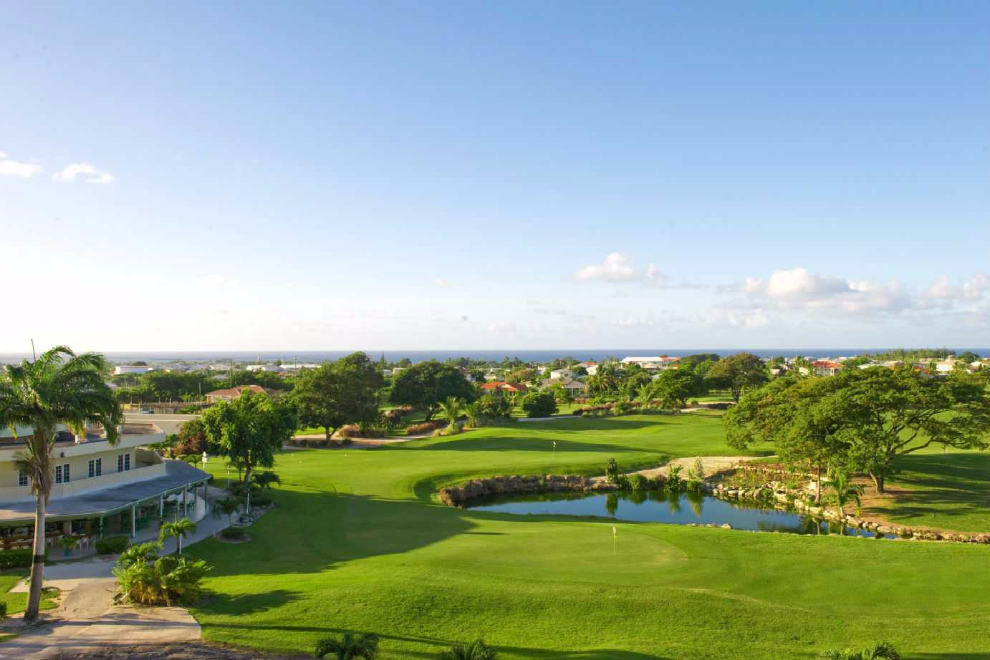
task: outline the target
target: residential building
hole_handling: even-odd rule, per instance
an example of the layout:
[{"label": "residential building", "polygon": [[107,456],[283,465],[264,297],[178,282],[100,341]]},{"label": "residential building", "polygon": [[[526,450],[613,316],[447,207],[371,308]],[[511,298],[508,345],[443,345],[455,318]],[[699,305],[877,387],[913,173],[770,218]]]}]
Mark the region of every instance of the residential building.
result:
[{"label": "residential building", "polygon": [[578,380],[570,378],[562,378],[560,379],[551,379],[544,381],[544,385],[552,385],[556,387],[561,387],[570,392],[575,397],[582,397],[586,394],[587,388],[586,384]]},{"label": "residential building", "polygon": [[660,370],[672,368],[680,359],[679,357],[659,356],[652,356],[648,357],[627,357],[622,359],[621,363],[625,365],[636,364],[647,370]]},{"label": "residential building", "polygon": [[502,381],[491,381],[481,385],[481,390],[491,393],[524,393],[528,392],[528,388],[525,384]]},{"label": "residential building", "polygon": [[270,395],[269,391],[260,386],[252,384],[253,385],[238,386],[233,388],[216,390],[205,394],[205,398],[208,403],[217,403],[221,401],[232,401],[240,397],[246,390],[258,394]]},{"label": "residential building", "polygon": [[550,380],[559,380],[568,379],[573,376],[572,370],[569,368],[560,368],[551,370],[549,376]]},{"label": "residential building", "polygon": [[[201,518],[206,514],[205,487],[211,475],[183,461],[163,459],[146,446],[164,441],[165,433],[156,425],[127,423],[118,428],[118,442],[110,445],[102,428],[91,425],[84,435],[76,436],[64,429],[59,432],[52,451],[54,481],[47,509],[46,526],[46,545],[53,549],[63,535],[73,535],[83,550],[88,550],[95,539],[107,535],[125,534],[131,536],[154,523],[177,517]],[[20,430],[15,438],[7,429],[0,433],[0,545],[5,548],[30,548],[33,540],[33,526],[36,498],[31,492],[30,477],[18,469],[17,458],[31,432],[29,428]]]},{"label": "residential building", "polygon": [[142,365],[116,365],[114,369],[114,375],[135,374],[139,375],[148,373],[155,370],[154,366]]},{"label": "residential building", "polygon": [[812,363],[812,367],[816,376],[835,376],[838,372],[844,368],[840,363],[829,360],[817,360]]}]

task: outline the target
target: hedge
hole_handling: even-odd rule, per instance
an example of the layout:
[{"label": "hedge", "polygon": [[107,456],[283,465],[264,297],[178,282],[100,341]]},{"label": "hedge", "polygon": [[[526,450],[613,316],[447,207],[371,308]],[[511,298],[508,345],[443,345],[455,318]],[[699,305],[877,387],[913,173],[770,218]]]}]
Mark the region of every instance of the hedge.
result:
[{"label": "hedge", "polygon": [[32,563],[33,549],[17,549],[0,551],[0,570],[4,570],[14,568],[30,568]]},{"label": "hedge", "polygon": [[129,545],[129,538],[126,536],[114,536],[97,540],[95,544],[96,552],[101,555],[118,554],[123,552]]}]

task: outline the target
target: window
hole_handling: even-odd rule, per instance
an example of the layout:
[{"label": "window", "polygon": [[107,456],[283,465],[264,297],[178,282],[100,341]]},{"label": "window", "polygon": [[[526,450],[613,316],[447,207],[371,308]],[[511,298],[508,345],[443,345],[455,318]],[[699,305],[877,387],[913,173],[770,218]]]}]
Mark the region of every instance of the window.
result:
[{"label": "window", "polygon": [[21,471],[18,475],[18,486],[29,486],[29,478],[27,472]]},{"label": "window", "polygon": [[88,462],[88,478],[92,478],[96,476],[95,469],[95,460],[91,458]]},{"label": "window", "polygon": [[96,458],[95,461],[95,476],[101,476],[102,472],[102,458]]},{"label": "window", "polygon": [[118,455],[118,472],[130,470],[130,454],[128,453]]},{"label": "window", "polygon": [[68,463],[63,465],[57,465],[55,468],[55,483],[66,483],[70,481],[70,467]]},{"label": "window", "polygon": [[131,468],[130,455],[129,453],[124,455],[124,469],[126,470],[130,470]]},{"label": "window", "polygon": [[70,482],[70,464],[63,464],[63,482]]},{"label": "window", "polygon": [[90,459],[88,462],[88,475],[90,478],[94,477],[101,476],[102,470],[102,458],[97,458],[95,459]]}]

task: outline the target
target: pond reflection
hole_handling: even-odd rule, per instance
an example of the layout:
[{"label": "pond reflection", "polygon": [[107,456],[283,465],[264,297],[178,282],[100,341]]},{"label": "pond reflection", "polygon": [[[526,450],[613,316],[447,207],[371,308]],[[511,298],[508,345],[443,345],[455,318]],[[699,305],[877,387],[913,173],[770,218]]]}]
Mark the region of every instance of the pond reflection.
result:
[{"label": "pond reflection", "polygon": [[510,495],[479,499],[468,503],[467,508],[472,510],[519,514],[542,515],[601,516],[622,520],[676,524],[718,525],[729,524],[733,529],[823,535],[830,534],[873,537],[876,533],[832,522],[820,521],[800,513],[781,511],[743,502],[729,502],[698,492],[670,494],[656,491],[625,491],[602,493],[561,493]]}]

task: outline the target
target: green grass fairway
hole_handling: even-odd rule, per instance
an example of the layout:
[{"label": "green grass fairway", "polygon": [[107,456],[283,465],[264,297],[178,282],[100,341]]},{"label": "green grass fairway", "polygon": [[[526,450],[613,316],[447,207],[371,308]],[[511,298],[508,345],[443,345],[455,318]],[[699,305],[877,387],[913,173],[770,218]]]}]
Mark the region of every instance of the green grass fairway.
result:
[{"label": "green grass fairway", "polygon": [[482,636],[507,659],[590,659],[705,658],[761,659],[810,658],[826,646],[861,647],[882,638],[895,642],[909,659],[974,660],[990,656],[990,548],[984,546],[787,535],[620,522],[614,553],[611,521],[557,517],[520,517],[447,508],[430,499],[438,486],[472,476],[517,473],[601,473],[606,460],[613,455],[624,469],[654,465],[670,456],[734,454],[724,443],[719,415],[704,413],[675,416],[643,416],[517,424],[372,450],[294,451],[281,455],[277,469],[284,484],[274,494],[279,507],[251,527],[252,543],[228,546],[210,539],[188,550],[216,566],[207,584],[215,595],[194,610],[208,640],[283,652],[310,652],[317,638],[347,630],[379,633],[384,658],[433,659],[441,648]]}]

